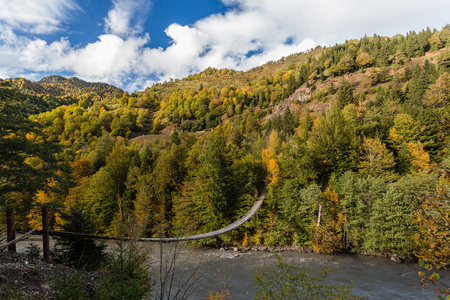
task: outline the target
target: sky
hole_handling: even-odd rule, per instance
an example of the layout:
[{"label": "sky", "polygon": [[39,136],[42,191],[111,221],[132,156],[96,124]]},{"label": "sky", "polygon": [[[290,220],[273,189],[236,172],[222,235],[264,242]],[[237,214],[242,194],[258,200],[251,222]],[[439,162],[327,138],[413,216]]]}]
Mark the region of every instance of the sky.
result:
[{"label": "sky", "polygon": [[288,55],[308,50],[318,45],[327,46],[364,36],[405,34],[413,30],[417,32],[428,27],[440,29],[450,22],[450,0],[444,0],[369,0],[158,0],[0,0],[0,78],[23,77],[35,81],[50,75],[75,76],[91,82],[106,82],[132,92],[172,78],[182,78],[210,67],[245,70]]}]

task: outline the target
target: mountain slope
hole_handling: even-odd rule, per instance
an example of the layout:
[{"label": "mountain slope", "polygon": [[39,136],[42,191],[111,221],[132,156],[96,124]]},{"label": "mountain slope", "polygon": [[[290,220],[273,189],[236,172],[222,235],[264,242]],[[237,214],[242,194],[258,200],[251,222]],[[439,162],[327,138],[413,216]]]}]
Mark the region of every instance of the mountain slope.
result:
[{"label": "mountain slope", "polygon": [[20,100],[24,106],[28,107],[31,114],[35,114],[50,110],[62,105],[68,105],[76,103],[79,101],[86,101],[91,102],[100,101],[103,99],[109,99],[120,98],[124,92],[115,86],[104,83],[92,83],[84,81],[74,77],[68,79],[58,75],[43,78],[37,82],[33,82],[24,78],[7,79],[5,82],[9,83],[11,86],[20,90],[24,97]]}]

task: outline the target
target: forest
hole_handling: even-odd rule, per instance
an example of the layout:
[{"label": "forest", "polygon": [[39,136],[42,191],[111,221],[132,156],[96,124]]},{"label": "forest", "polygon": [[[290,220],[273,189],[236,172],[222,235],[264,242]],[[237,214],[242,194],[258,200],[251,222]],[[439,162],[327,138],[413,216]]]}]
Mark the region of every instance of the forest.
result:
[{"label": "forest", "polygon": [[196,246],[244,245],[298,245],[322,253],[385,253],[407,258],[425,259],[436,266],[446,266],[450,252],[450,204],[448,188],[450,183],[450,26],[439,30],[431,29],[390,37],[376,35],[290,55],[245,72],[210,68],[188,77],[155,84],[142,91],[128,92],[107,84],[85,82],[79,79],[50,76],[36,83],[22,78],[0,80],[0,207],[15,207],[17,229],[28,230],[40,226],[40,209],[44,204],[51,208],[50,224],[53,229],[103,235],[121,235],[121,223],[131,219],[144,237],[167,237],[202,233],[221,228],[242,217],[253,206],[259,190],[267,189],[266,200],[256,216],[238,229],[218,237],[194,242]]}]

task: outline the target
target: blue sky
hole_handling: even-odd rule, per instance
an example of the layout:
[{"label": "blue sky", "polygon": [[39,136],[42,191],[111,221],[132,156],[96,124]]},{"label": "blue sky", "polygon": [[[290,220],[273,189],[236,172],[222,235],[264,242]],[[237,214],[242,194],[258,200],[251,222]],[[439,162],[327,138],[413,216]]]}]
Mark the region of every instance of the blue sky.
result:
[{"label": "blue sky", "polygon": [[209,67],[245,70],[296,52],[304,51],[319,45],[332,45],[349,39],[376,34],[389,36],[414,30],[418,31],[427,27],[440,29],[450,22],[450,0],[429,0],[425,3],[417,0],[314,0],[185,0],[181,1],[167,0],[0,0],[0,78],[23,77],[34,80],[53,74],[76,76],[85,80],[108,82],[129,91],[141,90],[157,81],[181,78]]},{"label": "blue sky", "polygon": [[[136,13],[135,17],[141,21],[145,32],[149,34],[151,38],[149,45],[155,48],[169,46],[170,39],[164,32],[167,27],[174,23],[186,25],[194,24],[198,20],[214,14],[225,13],[227,8],[221,1],[211,0],[186,0],[182,1],[170,0],[164,0],[160,1],[138,1],[142,15]],[[108,0],[90,0],[86,1],[76,1],[80,9],[73,12],[75,15],[69,24],[71,32],[59,32],[55,35],[50,35],[46,38],[55,40],[67,35],[69,33],[71,37],[71,41],[76,44],[79,43],[95,42],[98,36],[104,33],[104,19],[108,12],[112,7],[114,1]]]}]

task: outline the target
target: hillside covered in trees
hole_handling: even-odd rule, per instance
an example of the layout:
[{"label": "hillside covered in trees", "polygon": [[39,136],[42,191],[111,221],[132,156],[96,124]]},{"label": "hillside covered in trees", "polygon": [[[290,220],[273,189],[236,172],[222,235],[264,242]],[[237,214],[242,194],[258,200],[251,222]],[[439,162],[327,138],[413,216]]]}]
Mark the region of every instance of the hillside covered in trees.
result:
[{"label": "hillside covered in trees", "polygon": [[[449,147],[450,109],[450,30],[448,26],[440,30],[425,30],[392,37],[373,36],[295,54],[245,72],[211,68],[183,79],[153,85],[144,91],[129,93],[109,85],[53,76],[34,82],[23,79],[8,79],[0,82],[0,147],[0,206],[13,206],[19,213],[16,219],[21,230],[40,225],[39,208],[44,204],[52,206],[51,226],[56,229],[118,236],[122,221],[133,219],[141,227],[143,236],[174,236],[207,232],[227,225],[244,215],[256,199],[256,191],[267,185],[266,201],[256,216],[237,230],[215,238],[198,241],[199,245],[241,244],[246,245],[297,245],[325,253],[345,252],[388,253],[406,257],[428,258],[433,264],[446,263],[449,253],[449,201],[448,194],[450,159]],[[31,185],[27,180],[31,176],[35,179]]]}]

